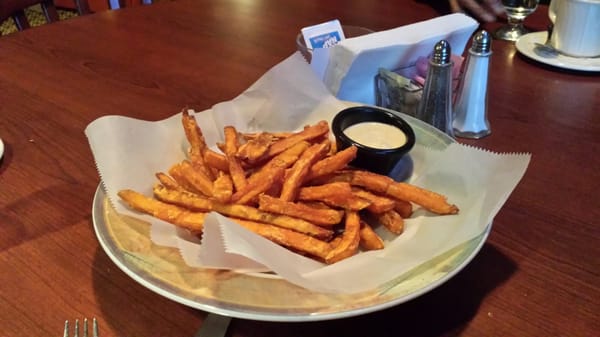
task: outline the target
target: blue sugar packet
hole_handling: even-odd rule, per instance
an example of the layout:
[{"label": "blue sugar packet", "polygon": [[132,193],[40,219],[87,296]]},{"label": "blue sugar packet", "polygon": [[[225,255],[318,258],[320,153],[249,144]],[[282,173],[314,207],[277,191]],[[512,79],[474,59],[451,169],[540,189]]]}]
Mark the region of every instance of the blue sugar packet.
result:
[{"label": "blue sugar packet", "polygon": [[303,28],[301,30],[306,46],[311,49],[320,48],[329,48],[345,38],[340,22],[336,19],[323,23]]},{"label": "blue sugar packet", "polygon": [[320,35],[311,37],[310,38],[310,44],[312,48],[312,49],[317,48],[326,48],[330,47],[334,45],[342,39],[339,34],[338,32],[331,32]]}]

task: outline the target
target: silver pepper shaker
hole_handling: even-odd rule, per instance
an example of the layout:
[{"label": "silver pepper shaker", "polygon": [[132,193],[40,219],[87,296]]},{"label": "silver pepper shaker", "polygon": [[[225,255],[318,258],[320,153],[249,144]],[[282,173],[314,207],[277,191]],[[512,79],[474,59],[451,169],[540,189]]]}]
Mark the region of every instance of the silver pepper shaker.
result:
[{"label": "silver pepper shaker", "polygon": [[429,61],[429,66],[426,77],[421,100],[417,109],[416,117],[446,133],[450,136],[454,137],[452,125],[452,73],[453,63],[451,60],[451,48],[449,43],[445,40],[441,40],[434,46],[433,53]]},{"label": "silver pepper shaker", "polygon": [[453,122],[454,134],[459,137],[478,139],[488,135],[491,133],[490,125],[487,116],[487,93],[489,64],[491,53],[491,43],[492,39],[490,35],[487,31],[483,30],[476,33],[473,38],[471,47],[468,52],[462,79],[458,89],[454,109],[454,118]]}]

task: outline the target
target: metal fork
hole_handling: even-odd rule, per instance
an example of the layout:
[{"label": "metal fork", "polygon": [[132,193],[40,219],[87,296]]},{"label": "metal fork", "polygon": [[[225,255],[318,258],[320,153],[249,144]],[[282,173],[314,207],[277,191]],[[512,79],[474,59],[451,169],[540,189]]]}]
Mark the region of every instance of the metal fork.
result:
[{"label": "metal fork", "polygon": [[[92,337],[98,337],[98,327],[96,318],[93,318],[92,329]],[[86,317],[83,322],[83,333],[82,337],[88,337],[88,320]],[[73,333],[74,333],[73,337],[79,337],[79,321],[77,318],[75,321],[75,325]],[[65,322],[64,328],[63,337],[69,337],[69,322],[67,319]]]},{"label": "metal fork", "polygon": [[193,337],[223,337],[226,335],[231,319],[231,317],[219,315],[217,314],[209,313],[206,317],[199,329]]}]

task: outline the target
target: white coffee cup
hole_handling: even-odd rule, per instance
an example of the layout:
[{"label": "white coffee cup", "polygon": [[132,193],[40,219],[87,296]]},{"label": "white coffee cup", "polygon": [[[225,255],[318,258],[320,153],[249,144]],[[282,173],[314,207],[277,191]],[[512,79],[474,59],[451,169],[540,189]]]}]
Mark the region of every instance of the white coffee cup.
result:
[{"label": "white coffee cup", "polygon": [[564,54],[575,57],[591,57],[600,56],[600,0],[552,0],[549,9],[549,16],[554,24],[554,28],[551,39],[552,46]]}]

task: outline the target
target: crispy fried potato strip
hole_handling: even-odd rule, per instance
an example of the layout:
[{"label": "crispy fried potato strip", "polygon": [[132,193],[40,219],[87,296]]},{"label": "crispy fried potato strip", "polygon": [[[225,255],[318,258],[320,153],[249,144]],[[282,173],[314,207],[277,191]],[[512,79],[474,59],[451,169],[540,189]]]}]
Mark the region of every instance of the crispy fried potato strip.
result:
[{"label": "crispy fried potato strip", "polygon": [[297,199],[303,201],[322,201],[328,205],[347,210],[357,211],[367,208],[371,203],[370,201],[353,194],[350,184],[343,182],[336,182],[327,184],[314,186],[304,187],[300,189]]},{"label": "crispy fried potato strip", "polygon": [[413,206],[410,202],[402,200],[396,199],[395,202],[394,210],[399,213],[401,217],[405,219],[411,217],[413,210]]},{"label": "crispy fried potato strip", "polygon": [[196,212],[171,204],[166,203],[147,197],[140,193],[126,189],[118,192],[119,197],[131,207],[131,208],[141,212],[149,214],[157,218],[173,224],[180,227],[195,231],[202,231],[206,213],[202,212]]},{"label": "crispy fried potato strip", "polygon": [[344,198],[352,196],[352,189],[350,184],[345,182],[335,182],[321,185],[311,186],[304,187],[300,189],[298,197],[299,200],[314,200],[318,201],[331,196],[339,195]]},{"label": "crispy fried potato strip", "polygon": [[311,167],[307,178],[305,179],[308,181],[322,177],[326,176],[335,172],[343,169],[356,157],[357,149],[354,145],[347,148],[321,160]]},{"label": "crispy fried potato strip", "polygon": [[244,188],[248,184],[246,179],[245,172],[242,166],[240,161],[236,155],[239,147],[238,134],[237,130],[232,126],[224,126],[225,144],[225,148],[224,152],[228,163],[229,173],[233,182],[234,186],[236,190],[240,190]]},{"label": "crispy fried potato strip", "polygon": [[204,159],[204,154],[207,149],[206,142],[201,130],[196,121],[195,117],[191,115],[189,111],[185,110],[182,113],[182,123],[186,137],[190,145],[189,151],[188,151],[190,160],[196,168],[202,171],[211,181],[215,178],[212,172],[207,166]]},{"label": "crispy fried potato strip", "polygon": [[162,172],[159,172],[155,174],[155,175],[160,183],[170,189],[177,190],[182,190],[183,188],[177,181],[170,176]]},{"label": "crispy fried potato strip", "polygon": [[285,201],[291,201],[295,200],[299,190],[313,163],[322,158],[327,152],[329,144],[327,143],[317,143],[306,149],[286,174],[281,193],[280,198]]},{"label": "crispy fried potato strip", "polygon": [[205,140],[201,130],[196,121],[195,117],[191,115],[189,111],[184,109],[182,112],[182,123],[185,135],[187,139],[190,146],[189,151],[190,159],[195,160],[198,156],[202,157],[202,155],[207,148]]},{"label": "crispy fried potato strip", "polygon": [[404,220],[395,210],[391,210],[386,212],[378,214],[375,214],[375,217],[379,223],[380,223],[387,229],[394,234],[399,235],[404,231]]},{"label": "crispy fried potato strip", "polygon": [[204,159],[208,166],[209,166],[220,171],[229,173],[229,164],[225,155],[214,151],[208,148],[204,154]]},{"label": "crispy fried potato strip", "polygon": [[370,202],[369,206],[367,206],[367,210],[373,213],[382,213],[391,210],[397,205],[395,200],[377,195],[361,188],[353,187],[352,190],[353,195],[364,199]]},{"label": "crispy fried potato strip", "polygon": [[211,179],[206,175],[204,171],[195,166],[187,160],[185,160],[180,163],[180,169],[184,179],[196,190],[207,196],[211,196],[213,189],[213,183]]},{"label": "crispy fried potato strip", "polygon": [[259,209],[268,212],[295,217],[306,220],[317,225],[329,227],[340,223],[343,217],[343,211],[327,207],[327,208],[319,207],[321,208],[312,207],[308,205],[286,201],[264,194],[259,196]]},{"label": "crispy fried potato strip", "polygon": [[[168,172],[169,174],[182,189],[195,192],[196,193],[202,193],[201,191],[197,189],[190,183],[188,181],[185,176],[183,168],[181,163],[177,163],[175,164],[169,168]],[[167,185],[169,184],[164,184]]]},{"label": "crispy fried potato strip", "polygon": [[359,211],[365,209],[369,207],[370,203],[369,201],[359,197],[352,195],[350,197],[344,198],[338,195],[328,197],[324,197],[322,201],[328,205],[346,210]]},{"label": "crispy fried potato strip", "polygon": [[250,141],[258,138],[262,136],[265,136],[271,139],[276,140],[283,138],[287,138],[293,134],[292,132],[258,132],[254,133],[242,133],[242,136],[245,140]]},{"label": "crispy fried potato strip", "polygon": [[372,250],[379,250],[384,248],[384,243],[380,236],[379,236],[367,222],[361,220],[360,225],[360,234],[359,232],[360,237],[359,246],[363,249],[367,251]]},{"label": "crispy fried potato strip", "polygon": [[309,254],[324,261],[331,251],[331,247],[329,243],[307,235],[283,228],[278,227],[258,222],[240,219],[231,219],[247,229],[276,243],[300,252]]},{"label": "crispy fried potato strip", "polygon": [[440,194],[406,183],[394,181],[392,178],[370,172],[360,170],[346,171],[336,178],[344,181],[348,179],[352,185],[363,187],[371,191],[389,196],[395,198],[415,203],[432,212],[438,214],[454,214],[458,213],[458,207],[447,202],[447,198]]},{"label": "crispy fried potato strip", "polygon": [[230,175],[226,173],[220,173],[216,179],[213,184],[213,190],[212,194],[215,199],[220,202],[225,203],[230,202],[233,192],[234,187],[233,185],[233,181]]},{"label": "crispy fried potato strip", "polygon": [[272,157],[282,152],[300,142],[307,141],[317,138],[326,134],[329,132],[329,124],[325,121],[321,121],[317,123],[317,124],[305,127],[302,131],[293,134],[288,137],[280,139],[272,144],[269,148],[267,156]]},{"label": "crispy fried potato strip", "polygon": [[360,218],[357,212],[347,210],[346,215],[344,231],[342,238],[339,242],[325,258],[325,263],[331,264],[356,254],[357,253],[360,240]]},{"label": "crispy fried potato strip", "polygon": [[399,182],[395,182],[389,186],[386,192],[387,195],[403,200],[409,201],[419,205],[432,212],[438,214],[456,214],[459,210],[457,206],[453,204],[449,204],[446,197],[440,194],[410,184]]},{"label": "crispy fried potato strip", "polygon": [[250,139],[245,143],[240,146],[237,151],[236,155],[239,159],[248,163],[253,164],[257,163],[266,158],[270,146],[276,139],[274,135],[270,133],[263,133],[258,134],[254,137]]}]

